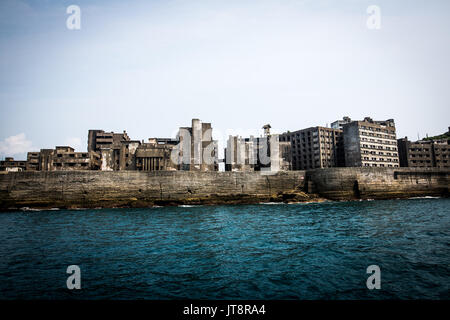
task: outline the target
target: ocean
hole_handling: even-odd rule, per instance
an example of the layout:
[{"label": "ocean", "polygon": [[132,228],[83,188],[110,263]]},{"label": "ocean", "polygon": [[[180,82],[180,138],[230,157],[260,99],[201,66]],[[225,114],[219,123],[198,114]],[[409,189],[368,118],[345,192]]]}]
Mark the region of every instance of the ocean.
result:
[{"label": "ocean", "polygon": [[[404,200],[355,201],[291,204],[270,204],[223,206],[188,206],[139,209],[107,209],[24,211],[0,213],[0,299],[296,299],[450,299],[450,199],[436,198],[417,198]],[[69,290],[66,282],[69,276],[66,269],[73,264],[79,267],[81,289]],[[380,289],[369,290],[365,282],[372,275],[366,271],[371,264],[380,267]]]}]

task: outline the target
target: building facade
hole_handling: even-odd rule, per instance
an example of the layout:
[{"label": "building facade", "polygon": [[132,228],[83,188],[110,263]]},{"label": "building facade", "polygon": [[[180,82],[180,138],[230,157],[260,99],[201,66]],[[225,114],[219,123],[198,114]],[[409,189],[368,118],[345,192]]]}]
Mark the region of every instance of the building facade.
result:
[{"label": "building facade", "polygon": [[101,158],[101,171],[114,171],[119,170],[126,164],[124,163],[121,164],[121,152],[123,147],[128,145],[132,145],[131,140],[124,129],[123,133],[106,132],[102,130],[89,130],[88,135],[88,152],[92,151],[100,154]]},{"label": "building facade", "polygon": [[42,149],[38,152],[29,152],[27,155],[27,170],[32,171],[48,171],[71,170],[100,170],[100,155],[97,153],[92,151],[88,152],[76,152],[71,146],[58,146],[54,149]]},{"label": "building facade", "polygon": [[342,143],[342,130],[317,126],[292,132],[287,132],[280,135],[280,141],[285,142],[289,142],[291,145],[292,161],[292,170],[302,170],[320,168],[344,166],[344,157]]},{"label": "building facade", "polygon": [[291,146],[290,142],[280,141],[280,134],[270,134],[271,125],[267,124],[263,126],[264,132],[264,137],[257,137],[251,136],[248,138],[243,138],[239,136],[230,136],[227,142],[227,146],[224,151],[225,157],[225,171],[280,171],[292,170],[292,161]]},{"label": "building facade", "polygon": [[26,171],[27,161],[23,160],[16,160],[15,161],[13,157],[5,157],[5,160],[1,161],[0,162],[0,171],[15,172],[22,171]]},{"label": "building facade", "polygon": [[353,121],[343,125],[343,137],[345,164],[346,167],[399,167],[399,159],[397,147],[396,133],[395,124],[392,118],[385,121],[374,121],[367,116],[363,121]]},{"label": "building facade", "polygon": [[338,129],[343,130],[343,126],[346,124],[351,122],[351,118],[347,117],[349,116],[344,116],[342,120],[337,120],[331,123],[331,128],[334,129]]},{"label": "building facade", "polygon": [[177,164],[171,160],[171,155],[174,148],[178,142],[176,140],[168,139],[164,139],[152,138],[148,140],[148,143],[143,143],[138,146],[134,155],[135,161],[135,170],[144,171],[155,171],[168,170],[170,171],[177,170]]},{"label": "building facade", "polygon": [[204,123],[198,119],[192,119],[192,127],[180,127],[177,136],[178,143],[176,147],[177,156],[176,159],[172,159],[177,165],[177,170],[200,171],[218,171],[218,164],[217,141],[212,139],[212,128],[211,123]]},{"label": "building facade", "polygon": [[397,139],[400,162],[400,166],[405,167],[419,167],[423,168],[427,167],[450,168],[450,150],[448,140],[440,140],[436,141],[430,140],[421,140],[413,142],[409,141],[406,136],[405,138]]}]

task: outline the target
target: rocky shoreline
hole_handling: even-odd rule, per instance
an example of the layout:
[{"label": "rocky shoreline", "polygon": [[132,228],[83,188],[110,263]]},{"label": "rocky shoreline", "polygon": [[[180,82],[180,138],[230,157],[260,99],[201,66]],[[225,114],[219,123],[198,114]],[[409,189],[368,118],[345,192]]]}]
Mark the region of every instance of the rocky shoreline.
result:
[{"label": "rocky shoreline", "polygon": [[431,170],[404,168],[397,169],[367,168],[331,168],[305,171],[285,171],[270,175],[264,175],[258,172],[191,172],[187,171],[131,172],[124,171],[108,172],[94,171],[12,172],[0,175],[0,211],[17,210],[21,208],[47,209],[54,208],[68,209],[87,208],[142,208],[158,206],[203,205],[225,205],[271,203],[291,203],[320,202],[330,200],[390,199],[430,196],[449,197],[450,170],[436,169]]}]

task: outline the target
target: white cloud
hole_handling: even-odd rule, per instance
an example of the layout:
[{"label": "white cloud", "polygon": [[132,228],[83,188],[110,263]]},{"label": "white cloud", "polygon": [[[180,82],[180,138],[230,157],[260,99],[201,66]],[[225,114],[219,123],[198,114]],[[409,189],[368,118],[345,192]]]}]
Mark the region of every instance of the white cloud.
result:
[{"label": "white cloud", "polygon": [[23,154],[33,150],[32,142],[29,140],[27,140],[25,133],[19,133],[19,134],[5,138],[4,140],[0,142],[0,154],[10,156],[19,155]]},{"label": "white cloud", "polygon": [[77,137],[72,137],[65,140],[65,144],[74,148],[75,150],[76,151],[80,151],[82,142],[81,143],[81,139]]}]

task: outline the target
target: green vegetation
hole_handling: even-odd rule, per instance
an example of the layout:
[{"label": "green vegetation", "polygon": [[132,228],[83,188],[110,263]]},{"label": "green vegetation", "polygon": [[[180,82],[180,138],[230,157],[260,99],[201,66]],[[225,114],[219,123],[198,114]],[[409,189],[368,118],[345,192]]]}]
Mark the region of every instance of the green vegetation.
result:
[{"label": "green vegetation", "polygon": [[431,137],[428,137],[422,139],[424,140],[441,140],[450,139],[450,131],[447,132],[443,134]]}]

